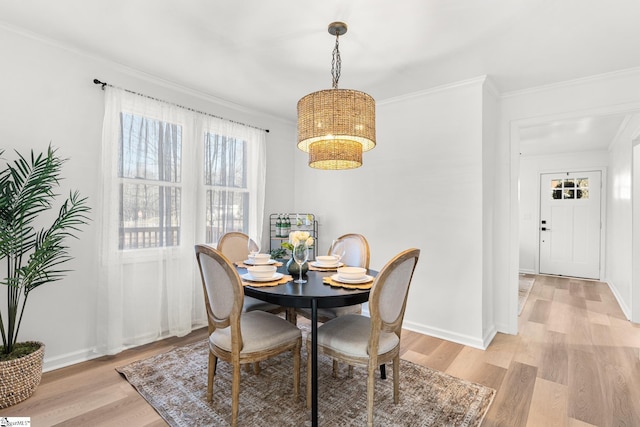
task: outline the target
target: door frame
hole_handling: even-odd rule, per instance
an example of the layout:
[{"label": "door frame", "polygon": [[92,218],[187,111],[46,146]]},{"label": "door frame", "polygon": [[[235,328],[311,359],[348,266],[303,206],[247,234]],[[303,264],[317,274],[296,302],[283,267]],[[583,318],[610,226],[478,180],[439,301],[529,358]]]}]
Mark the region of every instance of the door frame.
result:
[{"label": "door frame", "polygon": [[[605,255],[606,243],[605,239],[606,235],[606,194],[607,186],[606,175],[607,167],[581,167],[579,168],[569,168],[558,171],[557,168],[539,170],[537,179],[538,181],[535,210],[536,220],[535,225],[537,228],[537,236],[535,256],[535,264],[536,274],[540,274],[540,248],[541,232],[540,228],[541,218],[541,181],[542,175],[547,174],[578,173],[585,172],[600,172],[601,176],[600,185],[601,185],[600,194],[600,247],[599,260],[600,264],[599,273],[599,281],[606,277]],[[586,280],[593,280],[591,279],[583,279]]]}]

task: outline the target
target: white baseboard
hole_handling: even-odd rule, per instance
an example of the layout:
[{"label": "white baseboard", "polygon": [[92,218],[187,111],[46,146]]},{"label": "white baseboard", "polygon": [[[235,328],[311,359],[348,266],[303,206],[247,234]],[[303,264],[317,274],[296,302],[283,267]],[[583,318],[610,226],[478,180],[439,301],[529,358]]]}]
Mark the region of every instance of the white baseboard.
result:
[{"label": "white baseboard", "polygon": [[71,353],[69,353],[51,358],[46,357],[46,347],[45,349],[45,355],[43,363],[43,372],[46,372],[62,368],[79,363],[94,359],[103,355],[97,353],[94,349],[89,349],[81,350]]},{"label": "white baseboard", "polygon": [[627,320],[631,321],[631,309],[627,305],[619,293],[616,286],[608,280],[604,280],[604,283],[606,283],[613,294]]},{"label": "white baseboard", "polygon": [[[497,329],[493,327],[488,331],[482,339],[449,331],[431,327],[413,322],[404,321],[402,327],[404,329],[453,342],[463,345],[483,350],[487,348],[497,333]],[[362,315],[369,316],[368,310],[362,309]]]},{"label": "white baseboard", "polygon": [[403,322],[403,328],[411,331],[420,333],[460,344],[478,349],[485,350],[495,335],[495,329],[487,334],[484,338],[479,338],[467,335],[457,333],[411,322]]}]

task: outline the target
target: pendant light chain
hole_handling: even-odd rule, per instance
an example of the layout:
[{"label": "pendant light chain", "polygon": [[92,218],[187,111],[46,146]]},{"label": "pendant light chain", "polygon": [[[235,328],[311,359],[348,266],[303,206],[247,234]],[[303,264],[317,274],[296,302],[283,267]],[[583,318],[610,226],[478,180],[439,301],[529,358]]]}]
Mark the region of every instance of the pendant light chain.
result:
[{"label": "pendant light chain", "polygon": [[336,34],[336,41],[334,49],[332,55],[332,65],[331,72],[333,80],[332,85],[333,89],[338,89],[338,82],[340,77],[341,71],[341,59],[339,49],[339,36],[340,35]]}]

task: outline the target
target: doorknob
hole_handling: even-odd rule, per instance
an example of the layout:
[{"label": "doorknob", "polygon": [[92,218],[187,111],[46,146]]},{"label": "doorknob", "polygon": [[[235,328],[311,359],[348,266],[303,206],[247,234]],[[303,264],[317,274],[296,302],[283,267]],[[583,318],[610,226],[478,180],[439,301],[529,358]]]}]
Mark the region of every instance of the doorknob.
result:
[{"label": "doorknob", "polygon": [[542,227],[541,230],[544,231],[551,231],[551,230],[550,228]]}]

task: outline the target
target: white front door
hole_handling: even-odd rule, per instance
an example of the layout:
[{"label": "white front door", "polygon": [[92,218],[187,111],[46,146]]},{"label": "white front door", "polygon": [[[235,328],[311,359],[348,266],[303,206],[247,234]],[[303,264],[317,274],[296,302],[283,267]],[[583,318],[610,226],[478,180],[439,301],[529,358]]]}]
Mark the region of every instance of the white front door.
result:
[{"label": "white front door", "polygon": [[541,174],[540,193],[540,274],[547,274],[596,279],[600,279],[600,251],[601,171]]}]

